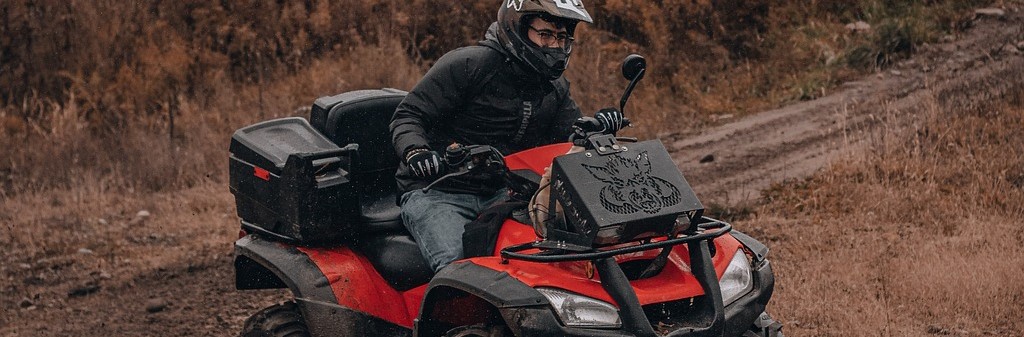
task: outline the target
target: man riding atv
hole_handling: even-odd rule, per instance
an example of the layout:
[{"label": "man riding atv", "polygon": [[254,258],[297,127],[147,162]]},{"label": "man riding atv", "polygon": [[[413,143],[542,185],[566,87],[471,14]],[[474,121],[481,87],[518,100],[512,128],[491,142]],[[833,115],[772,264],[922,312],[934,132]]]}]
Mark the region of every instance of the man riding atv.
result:
[{"label": "man riding atv", "polygon": [[[617,137],[614,133],[629,122],[622,116],[629,96],[648,69],[642,55],[625,57],[621,73],[630,82],[617,108],[605,108],[590,117],[582,117],[563,77],[578,21],[592,22],[579,0],[507,0],[498,11],[498,19],[480,45],[457,49],[442,57],[411,92],[388,88],[352,91],[316,99],[308,117],[279,118],[243,127],[232,136],[229,159],[230,183],[242,229],[235,245],[235,286],[239,290],[289,288],[293,298],[255,313],[244,323],[242,337],[370,336],[465,336],[781,337],[781,326],[765,312],[775,284],[767,246],[721,221],[703,216],[704,208],[660,141]],[[470,235],[482,227],[488,240],[473,240]],[[555,213],[537,217],[537,205]]]},{"label": "man riding atv", "polygon": [[[474,46],[456,49],[442,56],[399,105],[390,126],[397,155],[404,159],[396,175],[400,190],[403,221],[435,271],[463,257],[463,234],[465,225],[476,219],[481,211],[508,197],[504,182],[496,175],[466,176],[449,179],[426,191],[422,189],[443,174],[441,154],[452,143],[494,146],[505,155],[534,147],[567,141],[572,132],[572,125],[581,115],[569,92],[569,83],[563,75],[574,45],[576,26],[580,21],[592,23],[591,17],[579,0],[507,0],[498,10],[497,21],[488,28],[485,40]],[[595,116],[610,134],[622,126],[622,115],[616,110],[600,112]]]}]

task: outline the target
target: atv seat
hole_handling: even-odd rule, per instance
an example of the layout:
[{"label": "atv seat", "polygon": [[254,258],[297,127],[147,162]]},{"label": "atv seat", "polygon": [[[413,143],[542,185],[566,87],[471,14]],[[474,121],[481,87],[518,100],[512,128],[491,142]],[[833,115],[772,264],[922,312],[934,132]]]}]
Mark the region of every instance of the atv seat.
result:
[{"label": "atv seat", "polygon": [[359,191],[361,234],[352,247],[364,255],[385,280],[397,290],[404,291],[426,283],[432,278],[433,272],[423,257],[417,245],[402,223],[401,210],[397,203],[397,185],[394,177],[399,161],[392,145],[389,124],[396,108],[407,93],[396,89],[353,91],[334,96],[320,98],[315,101],[310,118],[311,125],[333,142],[342,146],[353,143],[359,144],[357,156],[352,163],[351,171],[353,183]]},{"label": "atv seat", "polygon": [[398,166],[398,157],[394,151],[390,137],[389,123],[395,109],[407,93],[394,89],[360,90],[317,99],[311,112],[310,123],[331,141],[342,146],[352,143],[359,144],[358,156],[351,166],[354,183],[359,189],[361,216],[364,225],[361,229],[367,233],[375,233],[404,231],[400,216],[400,209],[397,205],[396,186],[394,175]]}]

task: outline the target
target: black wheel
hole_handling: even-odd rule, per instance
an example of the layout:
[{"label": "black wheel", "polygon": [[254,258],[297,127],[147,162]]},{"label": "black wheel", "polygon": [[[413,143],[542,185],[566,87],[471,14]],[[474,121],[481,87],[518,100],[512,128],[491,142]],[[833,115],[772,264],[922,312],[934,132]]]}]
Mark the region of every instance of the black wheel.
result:
[{"label": "black wheel", "polygon": [[477,324],[475,325],[462,326],[449,330],[445,335],[445,337],[503,337],[512,336],[511,332],[502,325]]},{"label": "black wheel", "polygon": [[741,337],[784,337],[782,331],[782,324],[779,322],[772,319],[765,311],[757,318],[748,331],[746,331]]},{"label": "black wheel", "polygon": [[297,305],[294,301],[290,301],[268,307],[253,315],[246,320],[240,335],[242,337],[311,337]]}]

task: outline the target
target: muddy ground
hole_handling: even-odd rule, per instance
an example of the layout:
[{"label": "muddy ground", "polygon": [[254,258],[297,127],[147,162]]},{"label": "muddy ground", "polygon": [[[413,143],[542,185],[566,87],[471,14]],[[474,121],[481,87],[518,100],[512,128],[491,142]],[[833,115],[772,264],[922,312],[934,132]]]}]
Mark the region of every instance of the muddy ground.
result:
[{"label": "muddy ground", "polygon": [[[10,235],[26,235],[38,243],[32,252],[5,250],[0,253],[0,336],[222,336],[236,334],[246,317],[264,306],[287,299],[286,291],[239,292],[233,289],[232,242],[238,235],[232,199],[225,186],[202,186],[180,192],[156,195],[144,200],[112,197],[98,202],[79,192],[21,197],[5,201],[2,210],[0,217]],[[760,190],[772,184],[809,175],[845,151],[857,151],[867,135],[884,123],[888,125],[913,122],[915,109],[926,97],[937,97],[942,104],[973,104],[1001,96],[1006,89],[1021,86],[1020,68],[1024,67],[1024,24],[1022,11],[1007,10],[1003,16],[980,15],[972,29],[943,43],[923,46],[916,56],[896,66],[839,87],[836,92],[817,100],[804,102],[738,119],[722,116],[721,125],[707,130],[687,130],[663,139],[678,164],[705,203],[727,208],[757,202]]]},{"label": "muddy ground", "polygon": [[1009,11],[1002,17],[981,17],[974,28],[950,42],[923,46],[914,58],[899,62],[897,66],[840,86],[835,92],[822,98],[763,112],[707,130],[688,130],[665,141],[676,161],[703,200],[726,205],[735,205],[757,200],[760,191],[774,183],[807,176],[844,152],[860,150],[863,140],[881,124],[891,127],[913,122],[916,114],[926,101],[936,98],[941,106],[951,109],[998,99],[1021,84],[1024,80],[1016,75],[1024,62],[1021,56],[1021,42],[1024,38],[1024,28],[1021,24],[1021,13]]}]

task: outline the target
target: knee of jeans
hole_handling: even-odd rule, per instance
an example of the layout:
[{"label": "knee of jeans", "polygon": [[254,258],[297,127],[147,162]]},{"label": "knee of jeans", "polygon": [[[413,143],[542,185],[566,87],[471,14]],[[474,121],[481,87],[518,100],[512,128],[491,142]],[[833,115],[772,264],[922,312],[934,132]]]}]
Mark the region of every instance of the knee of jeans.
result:
[{"label": "knee of jeans", "polygon": [[451,251],[446,253],[450,254],[445,254],[441,256],[438,256],[436,263],[437,264],[433,266],[435,273],[441,269],[449,264],[462,259],[463,257],[461,250],[457,252]]},{"label": "knee of jeans", "polygon": [[414,198],[415,195],[424,193],[420,190],[412,190],[414,191],[410,191],[406,192],[400,196],[399,200],[400,204],[400,206],[404,208],[408,201],[410,199]]},{"label": "knee of jeans", "polygon": [[437,236],[436,233],[427,233],[427,236],[417,242],[421,252],[435,272],[447,265],[451,263],[462,259],[464,255],[462,250],[461,241],[457,242],[451,241],[447,236]]},{"label": "knee of jeans", "polygon": [[423,200],[421,191],[412,191],[407,193],[402,196],[402,200],[401,211],[403,218],[407,216],[416,214],[420,214],[424,208],[428,208]]}]

